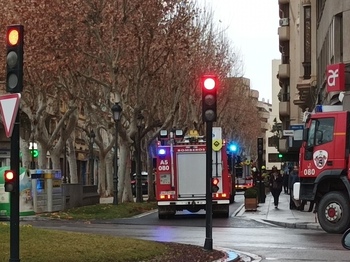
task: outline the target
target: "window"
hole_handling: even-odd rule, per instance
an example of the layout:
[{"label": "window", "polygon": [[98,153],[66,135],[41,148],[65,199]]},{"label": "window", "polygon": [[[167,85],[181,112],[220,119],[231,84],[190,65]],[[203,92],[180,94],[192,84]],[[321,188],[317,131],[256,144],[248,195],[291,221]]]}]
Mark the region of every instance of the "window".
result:
[{"label": "window", "polygon": [[312,120],[311,126],[310,127],[308,140],[306,144],[310,147],[317,145],[321,145],[322,144],[327,143],[333,140],[334,126],[334,118],[321,118],[323,119]]}]

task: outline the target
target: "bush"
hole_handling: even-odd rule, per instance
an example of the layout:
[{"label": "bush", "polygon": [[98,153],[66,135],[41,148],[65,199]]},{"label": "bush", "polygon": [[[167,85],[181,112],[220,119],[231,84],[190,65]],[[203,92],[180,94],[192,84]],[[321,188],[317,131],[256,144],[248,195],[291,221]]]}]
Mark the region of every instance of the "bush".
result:
[{"label": "bush", "polygon": [[258,196],[258,192],[256,188],[251,188],[247,189],[244,193],[244,197],[247,198],[257,198]]}]

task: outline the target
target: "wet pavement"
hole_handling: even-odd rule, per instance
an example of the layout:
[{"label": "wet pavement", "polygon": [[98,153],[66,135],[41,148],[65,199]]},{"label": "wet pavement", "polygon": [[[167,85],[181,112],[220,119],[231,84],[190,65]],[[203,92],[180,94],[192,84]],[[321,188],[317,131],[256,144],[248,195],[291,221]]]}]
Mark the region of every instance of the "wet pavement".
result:
[{"label": "wet pavement", "polygon": [[257,211],[246,211],[243,203],[237,210],[234,215],[236,217],[242,217],[255,220],[261,222],[269,223],[280,226],[290,228],[309,229],[313,229],[322,230],[317,220],[316,214],[312,212],[307,212],[308,206],[306,205],[304,209],[306,211],[292,210],[289,209],[289,202],[290,196],[282,192],[279,199],[278,209],[275,209],[271,192],[266,196],[265,203],[259,203]]}]

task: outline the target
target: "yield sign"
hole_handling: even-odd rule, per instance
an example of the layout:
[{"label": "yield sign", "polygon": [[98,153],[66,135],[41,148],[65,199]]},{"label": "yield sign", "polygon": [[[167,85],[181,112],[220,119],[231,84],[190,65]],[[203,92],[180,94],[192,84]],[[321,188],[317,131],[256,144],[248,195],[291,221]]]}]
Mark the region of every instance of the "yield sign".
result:
[{"label": "yield sign", "polygon": [[16,118],[19,106],[20,98],[21,97],[20,93],[15,93],[11,94],[5,95],[0,96],[0,109],[5,129],[6,135],[8,138],[11,137],[15,120]]}]

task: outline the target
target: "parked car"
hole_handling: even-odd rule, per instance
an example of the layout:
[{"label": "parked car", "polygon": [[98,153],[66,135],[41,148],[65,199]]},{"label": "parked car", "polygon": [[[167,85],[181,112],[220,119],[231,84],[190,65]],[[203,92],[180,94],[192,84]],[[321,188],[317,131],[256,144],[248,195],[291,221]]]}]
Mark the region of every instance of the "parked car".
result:
[{"label": "parked car", "polygon": [[[146,171],[142,171],[141,174],[142,190],[142,194],[148,194],[148,173]],[[136,189],[137,191],[136,184],[136,173],[134,173],[132,178],[131,183],[132,192],[133,196],[136,196]]]},{"label": "parked car", "polygon": [[349,250],[350,250],[350,227],[349,230],[348,228],[344,234],[343,233],[342,239],[342,243],[343,247]]}]

